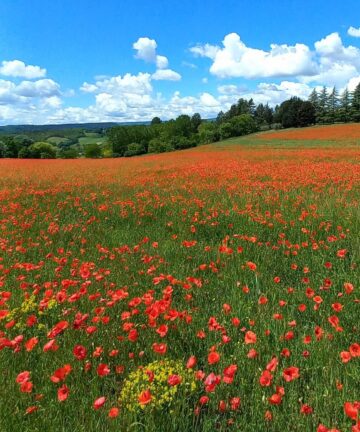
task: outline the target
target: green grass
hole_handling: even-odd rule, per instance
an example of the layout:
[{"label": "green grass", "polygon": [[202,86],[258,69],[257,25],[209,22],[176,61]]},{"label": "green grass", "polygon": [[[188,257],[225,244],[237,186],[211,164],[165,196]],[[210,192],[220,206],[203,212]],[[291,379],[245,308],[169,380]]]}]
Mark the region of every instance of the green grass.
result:
[{"label": "green grass", "polygon": [[[101,145],[107,142],[107,138],[106,137],[92,136],[85,136],[87,137],[83,137],[79,138],[79,144],[83,145],[92,144],[97,144]],[[90,135],[92,135],[91,133]]]}]

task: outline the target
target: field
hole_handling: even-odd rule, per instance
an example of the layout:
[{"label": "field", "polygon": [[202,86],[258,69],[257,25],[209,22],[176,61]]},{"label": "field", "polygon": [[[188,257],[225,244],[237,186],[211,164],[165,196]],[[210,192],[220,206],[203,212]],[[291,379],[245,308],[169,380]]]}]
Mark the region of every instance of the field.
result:
[{"label": "field", "polygon": [[[128,159],[78,160],[0,160],[0,431],[162,431],[240,431],[245,432],[278,431],[359,431],[360,393],[359,263],[360,259],[360,149],[353,134],[353,124],[349,133],[334,141],[329,130],[325,141],[320,127],[298,141],[296,133],[261,134],[179,152]],[[311,128],[295,131],[308,134]]]},{"label": "field", "polygon": [[[107,140],[107,138],[105,137],[101,137],[97,136],[99,134],[88,134],[88,136],[84,137],[80,137],[78,141],[80,142],[78,143],[82,145],[93,144],[98,144],[100,145],[106,142]],[[95,136],[91,136],[91,135],[95,135]]]}]

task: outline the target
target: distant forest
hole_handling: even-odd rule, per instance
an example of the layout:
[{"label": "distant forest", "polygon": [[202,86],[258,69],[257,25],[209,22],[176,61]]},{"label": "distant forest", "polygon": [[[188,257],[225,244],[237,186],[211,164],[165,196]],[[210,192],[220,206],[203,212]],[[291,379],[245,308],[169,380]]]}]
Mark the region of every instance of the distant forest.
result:
[{"label": "distant forest", "polygon": [[360,82],[352,93],[345,89],[340,96],[335,86],[330,93],[325,86],[321,91],[313,90],[307,101],[294,96],[273,108],[266,104],[255,104],[253,100],[240,99],[225,112],[220,112],[214,120],[203,120],[198,112],[191,116],[183,114],[173,120],[163,121],[158,117],[154,117],[150,123],[121,125],[114,123],[71,125],[31,126],[10,126],[0,128],[0,158],[74,158],[127,157],[149,153],[158,153],[189,148],[264,130],[308,126],[316,124],[327,124],[353,122],[360,122]]}]

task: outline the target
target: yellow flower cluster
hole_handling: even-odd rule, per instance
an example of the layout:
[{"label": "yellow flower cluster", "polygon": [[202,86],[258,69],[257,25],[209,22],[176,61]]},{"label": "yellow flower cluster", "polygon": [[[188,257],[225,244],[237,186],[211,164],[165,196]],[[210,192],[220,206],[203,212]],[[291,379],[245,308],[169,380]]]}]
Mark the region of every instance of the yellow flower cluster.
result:
[{"label": "yellow flower cluster", "polygon": [[[26,319],[30,314],[34,314],[37,312],[39,316],[46,315],[46,311],[52,309],[57,306],[58,302],[54,299],[52,299],[47,303],[46,310],[44,311],[39,310],[39,305],[36,300],[36,295],[31,295],[21,303],[20,307],[14,308],[10,311],[6,317],[7,321],[9,322],[13,320],[16,320],[15,328],[22,330],[26,327]],[[46,327],[42,324],[38,323],[37,328],[40,329]]]},{"label": "yellow flower cluster", "polygon": [[[197,384],[194,373],[192,369],[188,369],[179,361],[165,359],[160,361],[155,361],[139,368],[135,371],[131,372],[128,377],[124,382],[119,399],[123,407],[130,411],[149,410],[170,407],[179,399],[179,396],[188,396],[197,389]],[[141,404],[139,400],[140,395],[149,389],[152,398],[148,404]],[[180,384],[171,386],[167,380],[173,375],[178,375],[181,379]]]}]

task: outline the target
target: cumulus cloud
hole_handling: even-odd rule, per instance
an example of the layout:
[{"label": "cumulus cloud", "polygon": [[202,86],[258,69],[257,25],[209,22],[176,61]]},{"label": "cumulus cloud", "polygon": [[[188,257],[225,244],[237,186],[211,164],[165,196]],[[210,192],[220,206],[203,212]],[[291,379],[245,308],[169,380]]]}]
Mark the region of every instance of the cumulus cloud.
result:
[{"label": "cumulus cloud", "polygon": [[2,61],[0,68],[0,75],[14,77],[18,77],[30,79],[41,78],[46,76],[46,69],[31,65],[27,65],[23,62],[19,60],[14,60],[10,61]]},{"label": "cumulus cloud", "polygon": [[[212,60],[209,72],[220,78],[244,78],[251,79],[292,77],[297,80],[304,83],[314,82],[325,85],[342,87],[349,79],[360,74],[360,49],[350,45],[345,47],[339,34],[335,32],[315,42],[313,51],[305,44],[298,43],[294,45],[280,44],[271,44],[270,49],[266,51],[246,46],[237,33],[227,34],[222,42],[222,47],[209,44],[197,45],[189,50],[197,57],[205,57]],[[355,36],[359,30],[352,28],[350,33]]]},{"label": "cumulus cloud", "polygon": [[156,41],[147,37],[142,37],[137,40],[137,41],[133,43],[133,47],[137,52],[135,56],[136,58],[141,59],[147,62],[155,62],[156,60],[156,51],[157,45]]},{"label": "cumulus cloud", "polygon": [[359,28],[355,28],[352,26],[350,26],[347,31],[348,35],[352,36],[353,37],[360,37],[360,26]]},{"label": "cumulus cloud", "polygon": [[23,81],[18,84],[10,81],[0,79],[0,124],[29,123],[47,123],[49,117],[55,110],[60,109],[63,102],[61,96],[60,87],[54,80]]},{"label": "cumulus cloud", "polygon": [[23,81],[17,86],[15,91],[17,95],[24,96],[29,98],[40,97],[45,97],[60,96],[60,85],[51,79],[43,79],[36,81]]},{"label": "cumulus cloud", "polygon": [[166,69],[168,65],[168,60],[165,56],[157,55],[156,58],[156,64],[157,68],[162,69]]},{"label": "cumulus cloud", "polygon": [[314,75],[306,77],[300,77],[301,82],[316,82],[323,85],[342,87],[353,77],[359,75],[360,71],[360,49],[351,45],[346,47],[344,45],[340,36],[337,32],[335,32],[328,35],[314,44],[318,67],[318,71]]},{"label": "cumulus cloud", "polygon": [[168,65],[168,61],[167,57],[160,55],[156,55],[157,44],[155,40],[147,37],[140,37],[134,44],[133,42],[133,47],[137,52],[135,55],[136,58],[152,63],[156,63],[157,68],[161,69],[165,69]]},{"label": "cumulus cloud", "polygon": [[151,75],[147,73],[141,73],[134,75],[128,73],[123,76],[120,75],[103,79],[98,81],[94,84],[90,84],[86,82],[82,85],[80,89],[84,92],[89,93],[107,93],[115,95],[138,94],[142,95],[152,92]]},{"label": "cumulus cloud", "polygon": [[152,79],[155,80],[161,80],[178,81],[181,79],[181,75],[178,73],[170,69],[159,69],[153,74],[152,75]]},{"label": "cumulus cloud", "polygon": [[360,82],[360,74],[359,76],[351,78],[348,83],[347,86],[348,90],[352,92],[353,91],[354,91],[357,86]]},{"label": "cumulus cloud", "polygon": [[206,44],[202,46],[199,45],[190,49],[196,55],[210,58],[213,62],[210,68],[210,72],[220,78],[236,77],[251,78],[262,78],[286,76],[309,75],[313,74],[316,70],[316,65],[313,60],[313,55],[308,47],[303,44],[298,44],[291,46],[285,44],[281,45],[271,44],[269,52],[258,49],[247,47],[238,34],[234,33],[227,34],[222,42],[223,48]]},{"label": "cumulus cloud", "polygon": [[165,80],[176,81],[181,79],[181,75],[178,73],[168,68],[169,63],[168,58],[162,55],[158,55],[156,51],[157,47],[156,41],[147,37],[141,37],[133,44],[133,48],[137,51],[135,58],[144,60],[144,61],[156,64],[157,69],[153,76],[153,80]]}]

